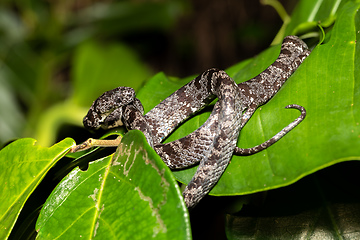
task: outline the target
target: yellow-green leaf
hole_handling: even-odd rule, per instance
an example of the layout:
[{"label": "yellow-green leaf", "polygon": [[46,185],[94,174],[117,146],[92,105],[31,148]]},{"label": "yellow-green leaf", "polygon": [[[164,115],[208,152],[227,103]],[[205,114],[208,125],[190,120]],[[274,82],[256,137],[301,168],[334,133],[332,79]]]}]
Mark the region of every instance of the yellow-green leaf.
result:
[{"label": "yellow-green leaf", "polygon": [[71,139],[66,139],[55,145],[50,148],[47,148],[36,145],[36,140],[27,138],[16,141],[10,144],[0,151],[0,179],[1,183],[0,194],[0,239],[5,239],[10,233],[23,206],[28,198],[44,177],[48,171],[69,149],[75,142]]}]

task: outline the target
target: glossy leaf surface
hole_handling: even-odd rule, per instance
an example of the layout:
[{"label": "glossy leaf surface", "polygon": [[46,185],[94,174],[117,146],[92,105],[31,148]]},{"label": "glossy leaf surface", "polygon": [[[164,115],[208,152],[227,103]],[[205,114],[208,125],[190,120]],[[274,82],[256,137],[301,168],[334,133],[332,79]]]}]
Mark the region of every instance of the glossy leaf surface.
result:
[{"label": "glossy leaf surface", "polygon": [[25,138],[16,141],[10,144],[0,151],[0,179],[1,183],[0,194],[0,239],[5,239],[10,233],[23,206],[30,195],[38,185],[52,166],[65,154],[74,143],[72,139],[66,139],[50,148],[46,148],[36,145],[35,139]]},{"label": "glossy leaf surface", "polygon": [[71,239],[79,237],[86,239],[92,238],[97,239],[191,239],[188,212],[183,202],[179,188],[171,172],[158,156],[153,149],[148,146],[142,133],[138,131],[130,131],[123,138],[116,153],[107,157],[91,163],[86,171],[75,169],[61,182],[48,199],[42,210],[36,227],[39,232],[38,239]]},{"label": "glossy leaf surface", "polygon": [[[284,186],[293,183],[304,176],[323,168],[342,161],[360,159],[359,98],[359,49],[356,41],[359,37],[359,17],[358,13],[359,3],[354,0],[344,5],[339,12],[337,20],[331,32],[329,41],[316,47],[305,61],[270,102],[258,109],[251,119],[241,132],[238,145],[243,148],[252,147],[269,139],[298,116],[299,112],[295,110],[284,110],[285,105],[296,103],[305,107],[308,115],[302,123],[273,146],[262,152],[252,156],[242,157],[234,156],[227,170],[210,194],[217,195],[231,195],[246,194]],[[240,63],[237,72],[232,68],[232,76],[236,82],[241,82],[255,76],[273,62],[277,56],[279,50],[279,46],[268,50],[244,66]],[[168,141],[174,140],[186,135],[200,126],[208,116],[208,112],[193,117],[174,132]],[[180,181],[189,182],[197,167],[174,173]],[[165,85],[169,81],[163,76],[155,76],[152,81]],[[138,96],[146,105],[147,101],[146,94],[141,91]],[[172,86],[169,94],[163,94],[161,100],[171,93]],[[170,80],[169,87],[174,84]]]}]

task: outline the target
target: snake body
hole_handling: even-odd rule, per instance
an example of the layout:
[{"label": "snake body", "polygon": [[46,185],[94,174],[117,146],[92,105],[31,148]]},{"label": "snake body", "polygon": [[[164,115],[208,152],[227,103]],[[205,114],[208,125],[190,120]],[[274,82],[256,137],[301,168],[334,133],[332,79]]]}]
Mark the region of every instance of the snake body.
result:
[{"label": "snake body", "polygon": [[[257,107],[267,102],[280,88],[289,77],[310,53],[305,43],[295,36],[289,36],[284,39],[279,56],[273,64],[260,74],[254,78],[237,85],[224,71],[216,69],[209,69],[175,92],[151,110],[144,115],[144,110],[133,89],[126,87],[120,87],[106,92],[94,101],[83,121],[85,127],[93,129],[101,127],[105,129],[125,125],[128,130],[137,129],[143,132],[148,142],[171,169],[179,169],[201,162],[194,176],[183,192],[185,203],[190,208],[194,206],[209,192],[219,179],[227,167],[233,153],[242,155],[248,152],[235,146],[241,129],[255,111]],[[213,101],[217,96],[218,100],[208,120],[194,132],[185,137],[166,144],[160,144],[177,126]],[[300,122],[305,116],[305,112],[287,129],[275,136],[272,140],[276,141]],[[262,146],[263,150],[268,146]]]}]

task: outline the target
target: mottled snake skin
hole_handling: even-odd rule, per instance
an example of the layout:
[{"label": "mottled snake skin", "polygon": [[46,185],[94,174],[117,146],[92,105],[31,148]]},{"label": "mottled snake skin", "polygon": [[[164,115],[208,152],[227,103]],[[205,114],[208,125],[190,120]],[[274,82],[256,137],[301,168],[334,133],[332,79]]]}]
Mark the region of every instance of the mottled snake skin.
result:
[{"label": "mottled snake skin", "polygon": [[[296,120],[268,141],[252,149],[237,149],[236,144],[240,131],[255,111],[257,107],[267,102],[280,88],[289,77],[310,53],[305,43],[295,36],[289,36],[284,39],[279,56],[273,64],[260,74],[252,79],[237,85],[225,72],[217,69],[209,69],[175,92],[143,116],[143,108],[139,100],[135,98],[135,93],[132,88],[124,87],[119,87],[103,94],[93,103],[83,122],[86,128],[111,128],[123,125],[128,129],[137,129],[143,132],[148,142],[170,168],[175,169],[183,168],[201,162],[194,176],[183,192],[185,203],[190,208],[196,205],[212,188],[217,182],[225,170],[233,154],[242,155],[251,154],[264,149],[279,139],[299,123],[305,116],[305,111],[302,107],[295,105],[288,105],[302,111],[302,115]],[[218,100],[208,120],[194,132],[183,138],[166,144],[160,144],[179,124],[209,104],[217,96]]]}]

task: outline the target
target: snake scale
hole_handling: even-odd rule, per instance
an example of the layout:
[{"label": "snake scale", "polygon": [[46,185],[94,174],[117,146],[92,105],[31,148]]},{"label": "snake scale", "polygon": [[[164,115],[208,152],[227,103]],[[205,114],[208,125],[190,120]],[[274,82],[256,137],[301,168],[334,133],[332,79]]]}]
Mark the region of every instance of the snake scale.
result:
[{"label": "snake scale", "polygon": [[[289,77],[310,53],[305,43],[296,36],[289,36],[284,39],[279,56],[276,61],[256,77],[240,84],[236,84],[224,71],[213,68],[206,71],[172,94],[144,115],[144,110],[141,103],[135,96],[135,91],[128,87],[120,87],[106,92],[94,101],[83,121],[85,128],[96,129],[101,127],[105,129],[112,128],[124,125],[128,130],[137,129],[143,132],[148,142],[155,150],[169,167],[173,169],[181,169],[200,162],[199,166],[195,174],[183,192],[184,199],[188,208],[194,207],[215,185],[227,167],[232,155],[249,155],[265,149],[277,141],[304,119],[306,113],[303,107],[294,104],[286,107],[299,109],[302,113],[295,121],[291,123],[272,138],[262,144],[252,148],[244,149],[236,147],[237,141],[240,131],[255,111],[257,107],[265,103],[272,98]],[[164,144],[161,143],[177,126],[212,102],[216,97],[218,99],[210,116],[204,124],[195,131],[187,136],[172,142]],[[79,145],[75,151],[84,149],[84,145]]]}]

